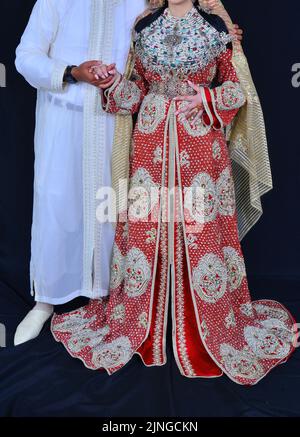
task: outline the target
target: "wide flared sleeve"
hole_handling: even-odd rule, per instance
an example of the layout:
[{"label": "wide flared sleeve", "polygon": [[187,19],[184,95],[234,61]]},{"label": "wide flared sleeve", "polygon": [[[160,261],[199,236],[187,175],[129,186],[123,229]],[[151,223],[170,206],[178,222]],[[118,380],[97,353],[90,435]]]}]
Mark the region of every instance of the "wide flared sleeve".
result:
[{"label": "wide flared sleeve", "polygon": [[38,0],[34,7],[27,26],[16,51],[16,59],[15,63],[18,71],[35,89],[46,89],[54,91],[62,91],[64,87],[63,78],[67,65],[60,60],[52,59],[49,55],[52,44],[56,36],[59,24],[59,16],[53,0]]},{"label": "wide flared sleeve", "polygon": [[229,125],[233,120],[240,108],[245,104],[246,100],[235,70],[232,64],[232,50],[229,48],[219,56],[217,64],[217,81],[219,86],[211,89],[207,87],[202,88],[202,98],[205,110],[203,116],[203,120],[206,125],[210,125],[217,130]]},{"label": "wide flared sleeve", "polygon": [[145,74],[143,66],[138,56],[135,59],[134,67],[129,79],[125,76],[119,75],[113,85],[103,93],[102,98],[103,107],[106,112],[122,115],[134,114],[137,113],[142,102],[149,89],[148,83],[145,78]]}]

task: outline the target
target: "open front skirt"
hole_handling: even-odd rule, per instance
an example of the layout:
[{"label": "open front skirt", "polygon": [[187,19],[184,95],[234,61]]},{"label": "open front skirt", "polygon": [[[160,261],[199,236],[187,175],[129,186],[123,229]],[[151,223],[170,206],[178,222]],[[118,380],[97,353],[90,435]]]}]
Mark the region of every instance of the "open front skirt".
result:
[{"label": "open front skirt", "polygon": [[[135,131],[131,163],[131,190],[129,196],[129,221],[118,223],[111,272],[110,297],[92,301],[85,307],[67,314],[53,316],[52,331],[56,340],[62,342],[72,356],[81,359],[89,369],[105,368],[110,375],[124,366],[137,352],[147,366],[162,365],[167,361],[165,348],[168,307],[171,304],[173,348],[176,361],[181,373],[188,377],[217,377],[225,373],[236,383],[254,385],[275,366],[287,360],[293,349],[293,318],[282,305],[274,301],[251,301],[244,262],[237,230],[237,218],[231,164],[223,132],[194,128],[185,120],[180,121],[175,114],[175,103],[171,102],[163,112],[149,113],[146,119],[140,114]],[[174,195],[165,195],[164,187],[170,189]]]}]

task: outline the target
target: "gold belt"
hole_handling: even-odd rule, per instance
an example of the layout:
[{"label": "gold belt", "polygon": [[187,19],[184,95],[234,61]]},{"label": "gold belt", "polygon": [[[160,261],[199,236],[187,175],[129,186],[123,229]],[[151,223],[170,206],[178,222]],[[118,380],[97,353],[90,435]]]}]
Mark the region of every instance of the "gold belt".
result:
[{"label": "gold belt", "polygon": [[195,95],[195,92],[190,86],[187,82],[183,82],[179,80],[170,79],[169,81],[153,82],[150,86],[149,93],[157,94],[158,95],[162,95],[168,99],[172,99],[178,96],[191,95]]}]

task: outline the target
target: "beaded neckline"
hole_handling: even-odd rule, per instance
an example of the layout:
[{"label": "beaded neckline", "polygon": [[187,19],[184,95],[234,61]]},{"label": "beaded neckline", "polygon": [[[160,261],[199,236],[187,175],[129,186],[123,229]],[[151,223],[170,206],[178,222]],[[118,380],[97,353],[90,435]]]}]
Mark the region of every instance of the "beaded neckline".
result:
[{"label": "beaded neckline", "polygon": [[219,32],[211,25],[204,18],[194,6],[184,17],[174,17],[167,8],[160,17],[139,33],[135,42],[136,53],[140,58],[145,69],[164,76],[175,72],[177,75],[186,76],[189,74],[195,73],[205,68],[217,58],[220,54],[226,50],[226,45],[229,41],[229,36],[224,32]]}]

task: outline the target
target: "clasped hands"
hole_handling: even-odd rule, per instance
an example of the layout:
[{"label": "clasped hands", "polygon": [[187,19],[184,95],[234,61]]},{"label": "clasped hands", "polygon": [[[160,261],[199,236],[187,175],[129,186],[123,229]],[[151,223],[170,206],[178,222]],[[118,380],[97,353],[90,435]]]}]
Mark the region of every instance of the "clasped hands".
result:
[{"label": "clasped hands", "polygon": [[[203,105],[201,92],[201,88],[192,82],[188,81],[189,86],[195,91],[194,95],[179,96],[174,99],[176,101],[186,102],[187,103],[177,110],[176,115],[184,115],[186,118],[191,120],[191,124],[194,125],[201,117],[203,113]],[[98,87],[103,90],[107,89],[114,83],[116,79],[119,74],[116,68],[115,64],[106,65],[99,61],[96,65],[91,66],[90,73],[94,75],[94,80],[98,82]]]},{"label": "clasped hands", "polygon": [[[115,79],[118,72],[116,71],[115,64],[112,64],[108,66],[104,66],[101,61],[94,60],[92,61],[88,61],[83,63],[77,67],[72,68],[72,74],[78,82],[84,82],[99,88],[105,89],[111,86]],[[102,67],[104,68],[104,72],[102,72]]]}]

